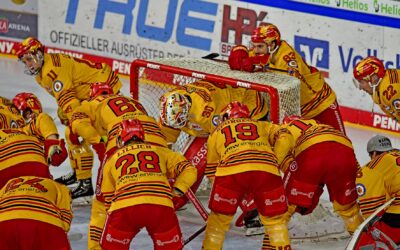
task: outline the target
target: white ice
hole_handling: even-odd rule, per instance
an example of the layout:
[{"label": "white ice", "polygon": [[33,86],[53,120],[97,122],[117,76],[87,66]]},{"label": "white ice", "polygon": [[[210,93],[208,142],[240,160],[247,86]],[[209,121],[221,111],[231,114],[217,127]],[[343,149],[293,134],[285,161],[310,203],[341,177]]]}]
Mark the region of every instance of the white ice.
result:
[{"label": "white ice", "polygon": [[[57,118],[57,106],[53,98],[35,82],[34,78],[23,73],[24,69],[21,63],[17,63],[17,59],[13,58],[6,58],[2,57],[0,60],[0,96],[11,98],[20,92],[31,92],[38,96],[43,105],[44,111],[48,113],[54,118],[62,136],[64,135],[64,128]],[[361,165],[365,164],[369,159],[366,149],[366,144],[369,138],[376,134],[380,134],[388,136],[392,141],[394,147],[400,146],[400,139],[394,133],[388,134],[378,130],[364,129],[352,125],[346,124],[347,133],[353,143],[357,158]],[[69,233],[73,250],[80,250],[87,249],[87,232],[90,213],[90,206],[77,206],[73,207],[74,213],[71,230]],[[260,249],[262,242],[262,236],[245,237],[243,229],[232,226],[230,231],[227,235],[224,245],[224,249]],[[346,235],[337,239],[327,239],[316,237],[312,240],[292,239],[293,249],[344,249],[349,238]],[[192,234],[205,224],[190,203],[185,210],[179,211],[178,215],[183,233],[185,238]],[[313,218],[323,218],[320,220],[309,220],[296,216],[291,223],[291,227],[302,228],[317,228],[317,231],[322,231],[331,226],[331,223],[342,223],[336,218],[332,218],[332,221],[325,221],[322,216]],[[152,243],[145,230],[142,230],[134,239],[131,245],[131,249],[152,249]],[[67,160],[63,165],[57,168],[50,168],[54,178],[69,173],[71,170]],[[205,234],[201,234],[187,245],[186,244],[185,249],[201,249],[202,239]],[[122,92],[128,95],[129,91],[129,79],[122,79],[124,84]],[[93,181],[95,181],[98,163],[96,159],[94,171]],[[323,197],[325,205],[329,197],[324,193]],[[206,198],[200,199],[206,207],[207,202]],[[334,160],[327,156],[327,161]],[[79,240],[80,234],[84,236]]]}]

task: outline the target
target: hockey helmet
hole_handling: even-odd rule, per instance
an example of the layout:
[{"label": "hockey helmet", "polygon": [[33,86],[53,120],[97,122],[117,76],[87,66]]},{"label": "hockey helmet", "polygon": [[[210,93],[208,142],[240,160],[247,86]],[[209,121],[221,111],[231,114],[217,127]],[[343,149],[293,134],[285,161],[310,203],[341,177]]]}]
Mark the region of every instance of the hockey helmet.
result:
[{"label": "hockey helmet", "polygon": [[274,25],[272,24],[268,24],[266,25],[261,25],[255,29],[252,33],[251,40],[254,43],[265,43],[268,45],[272,44],[272,42],[275,42],[278,47],[281,43],[281,37],[279,29]]},{"label": "hockey helmet", "polygon": [[31,37],[28,37],[19,44],[16,46],[15,53],[18,56],[19,60],[23,62],[26,68],[24,72],[29,75],[37,75],[40,71],[42,67],[44,60],[44,47],[40,42],[40,41],[35,38]]},{"label": "hockey helmet", "polygon": [[250,116],[250,112],[247,106],[244,104],[237,101],[236,101],[229,103],[220,113],[220,119],[223,121],[233,118],[249,118]]},{"label": "hockey helmet", "polygon": [[137,119],[129,119],[121,122],[121,130],[120,134],[117,138],[118,143],[119,147],[120,147],[124,146],[127,142],[133,140],[133,141],[137,141],[144,142],[145,136],[144,130],[142,125],[140,121]]},{"label": "hockey helmet", "polygon": [[160,101],[161,107],[160,106],[161,113],[160,115],[162,123],[168,126],[175,128],[181,128],[186,125],[188,121],[189,111],[191,106],[191,102],[190,102],[188,97],[182,94],[174,92],[171,92],[166,95],[162,96]]},{"label": "hockey helmet", "polygon": [[384,77],[386,71],[383,62],[377,58],[373,56],[370,56],[365,58],[355,65],[353,72],[354,77],[357,81],[364,80],[364,81],[371,82],[371,77],[375,75],[380,79]]},{"label": "hockey helmet", "polygon": [[380,135],[376,135],[369,140],[367,144],[367,152],[370,153],[375,152],[373,151],[380,152],[384,152],[393,150],[393,148],[390,139],[384,136]]},{"label": "hockey helmet", "polygon": [[19,110],[26,121],[29,121],[36,116],[42,112],[42,108],[41,104],[39,100],[33,93],[32,93],[23,92],[19,93],[14,97],[12,101],[16,108]]},{"label": "hockey helmet", "polygon": [[106,95],[113,94],[113,90],[112,89],[108,84],[102,82],[99,82],[91,84],[90,89],[90,97],[92,98],[96,97],[100,95]]}]

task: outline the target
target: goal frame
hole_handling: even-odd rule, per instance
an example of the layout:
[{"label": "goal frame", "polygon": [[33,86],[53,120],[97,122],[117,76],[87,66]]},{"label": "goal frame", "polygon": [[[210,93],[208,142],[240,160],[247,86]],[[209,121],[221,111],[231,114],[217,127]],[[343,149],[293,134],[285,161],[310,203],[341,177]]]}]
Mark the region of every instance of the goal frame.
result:
[{"label": "goal frame", "polygon": [[131,63],[130,72],[130,90],[132,98],[138,99],[139,95],[139,68],[143,67],[148,68],[154,70],[164,71],[185,76],[190,77],[201,79],[215,84],[225,84],[230,85],[234,87],[239,87],[251,89],[268,93],[270,97],[270,106],[269,110],[270,114],[270,120],[278,125],[280,117],[279,102],[279,97],[278,90],[272,86],[264,85],[248,81],[245,81],[223,76],[216,75],[199,71],[182,68],[140,59],[136,59]]}]

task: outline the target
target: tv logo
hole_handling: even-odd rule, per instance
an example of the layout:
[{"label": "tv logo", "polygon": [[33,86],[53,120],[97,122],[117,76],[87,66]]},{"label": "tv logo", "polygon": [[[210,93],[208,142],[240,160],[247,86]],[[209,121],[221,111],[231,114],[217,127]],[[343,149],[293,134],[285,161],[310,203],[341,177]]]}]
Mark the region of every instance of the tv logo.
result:
[{"label": "tv logo", "polygon": [[329,42],[327,41],[298,36],[295,36],[294,41],[296,51],[300,53],[300,54],[308,64],[318,68],[323,72],[325,77],[330,77],[328,72],[329,68]]}]

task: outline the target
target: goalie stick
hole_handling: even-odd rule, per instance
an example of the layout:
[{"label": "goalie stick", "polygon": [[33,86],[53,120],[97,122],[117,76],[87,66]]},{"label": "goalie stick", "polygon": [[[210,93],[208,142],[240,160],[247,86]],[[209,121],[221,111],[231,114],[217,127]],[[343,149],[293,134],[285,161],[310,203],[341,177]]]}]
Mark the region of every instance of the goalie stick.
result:
[{"label": "goalie stick", "polygon": [[388,201],[377,209],[374,213],[369,216],[357,229],[353,234],[353,235],[346,247],[346,250],[354,250],[358,243],[361,235],[364,232],[369,228],[373,226],[374,223],[378,221],[381,217],[383,215],[378,215],[387,209],[395,199],[396,198],[392,198],[392,199]]}]

